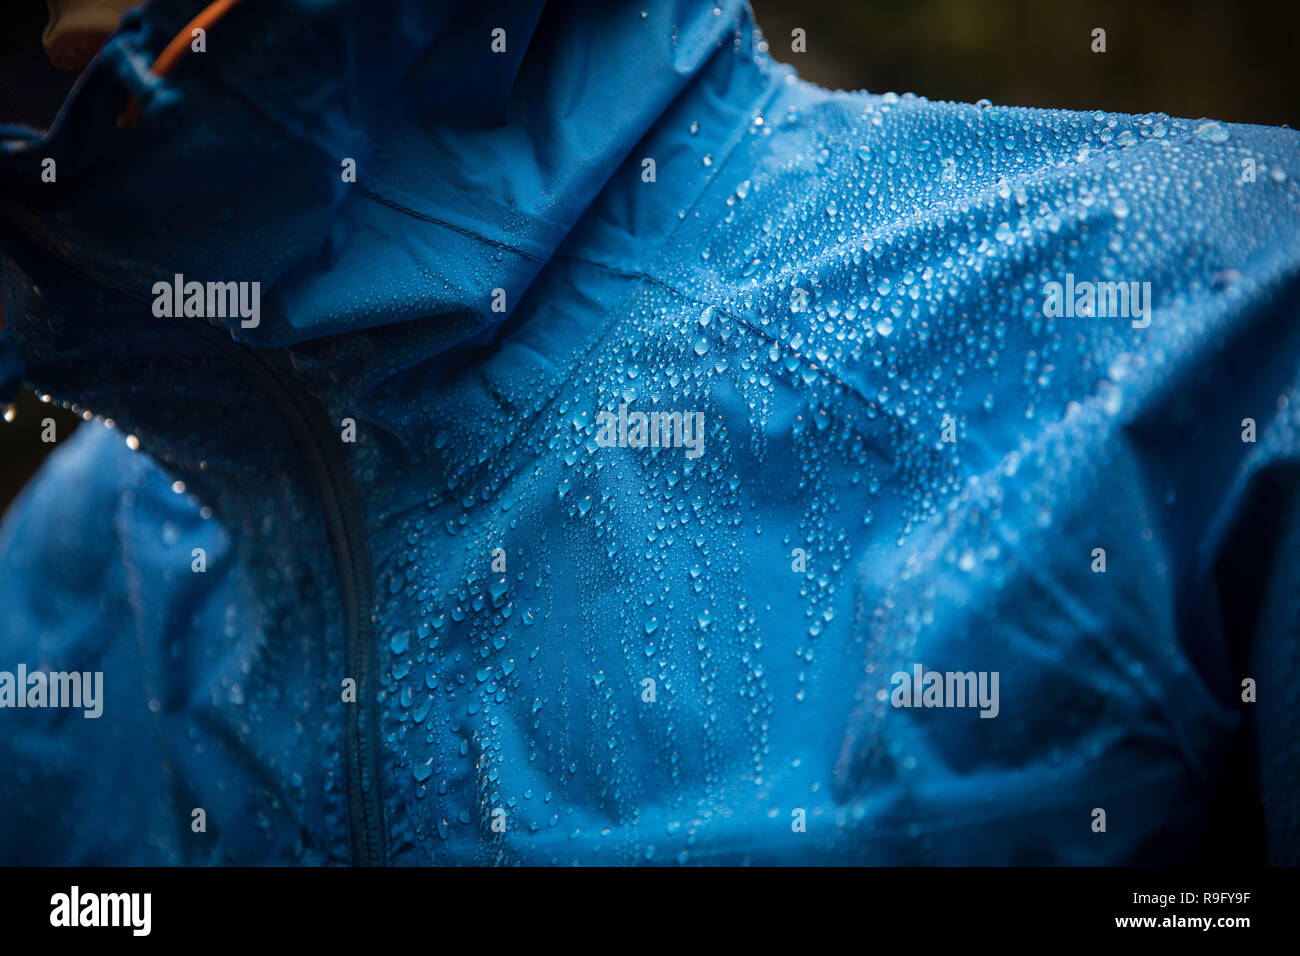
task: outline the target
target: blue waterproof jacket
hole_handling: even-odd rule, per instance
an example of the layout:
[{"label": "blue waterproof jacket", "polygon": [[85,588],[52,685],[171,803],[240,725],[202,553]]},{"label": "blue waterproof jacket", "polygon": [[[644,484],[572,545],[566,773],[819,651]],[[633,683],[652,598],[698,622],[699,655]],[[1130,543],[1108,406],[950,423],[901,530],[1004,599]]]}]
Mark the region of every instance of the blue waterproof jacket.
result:
[{"label": "blue waterproof jacket", "polygon": [[[518,864],[1183,862],[1230,847],[1247,859],[1300,860],[1300,139],[1294,131],[1198,120],[971,105],[818,89],[770,57],[745,3],[436,4],[414,0],[277,0],[237,5],[165,76],[149,67],[202,4],[155,0],[128,14],[45,131],[0,127],[0,282],[4,376],[97,416],[62,444],[6,516],[0,536],[0,670],[103,671],[103,716],[52,708],[0,708],[0,862]],[[174,282],[260,283],[257,322],[162,292]],[[949,673],[998,679],[996,706],[954,701]]]}]

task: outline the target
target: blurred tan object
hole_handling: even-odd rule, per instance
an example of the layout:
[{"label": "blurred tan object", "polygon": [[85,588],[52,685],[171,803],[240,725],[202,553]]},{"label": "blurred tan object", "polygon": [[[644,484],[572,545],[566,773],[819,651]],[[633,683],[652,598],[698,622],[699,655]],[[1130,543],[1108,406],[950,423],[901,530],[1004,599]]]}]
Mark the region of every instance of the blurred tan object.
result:
[{"label": "blurred tan object", "polygon": [[139,0],[47,0],[49,20],[42,38],[43,45],[53,65],[61,69],[80,70],[86,66],[116,27],[122,14]]}]

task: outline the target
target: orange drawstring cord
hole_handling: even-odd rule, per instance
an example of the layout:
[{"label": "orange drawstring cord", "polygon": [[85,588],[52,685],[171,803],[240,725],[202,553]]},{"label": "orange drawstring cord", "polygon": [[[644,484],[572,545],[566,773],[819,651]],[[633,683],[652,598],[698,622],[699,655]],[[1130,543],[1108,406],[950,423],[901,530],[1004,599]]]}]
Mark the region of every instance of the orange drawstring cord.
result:
[{"label": "orange drawstring cord", "polygon": [[[207,30],[216,23],[237,4],[240,0],[214,0],[191,20],[169,43],[155,60],[150,69],[150,73],[160,77],[166,75],[191,48],[192,31],[196,29]],[[119,128],[134,128],[138,120],[138,105],[136,99],[132,97],[118,120]]]}]

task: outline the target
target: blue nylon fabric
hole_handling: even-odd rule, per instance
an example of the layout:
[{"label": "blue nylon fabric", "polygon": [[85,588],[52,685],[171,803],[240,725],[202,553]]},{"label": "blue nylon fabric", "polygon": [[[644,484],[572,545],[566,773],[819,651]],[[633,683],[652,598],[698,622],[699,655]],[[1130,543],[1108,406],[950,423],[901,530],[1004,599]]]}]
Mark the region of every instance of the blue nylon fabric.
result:
[{"label": "blue nylon fabric", "polygon": [[[133,11],[84,75],[47,134],[7,129],[0,147],[0,284],[8,343],[27,383],[113,421],[82,426],[11,508],[0,531],[0,665],[104,671],[106,713],[0,710],[0,863],[349,862],[349,850],[348,635],[320,481],[265,377],[306,398],[325,431],[341,436],[370,571],[379,791],[388,863],[1181,863],[1214,852],[1237,784],[1263,794],[1261,856],[1300,860],[1296,822],[1297,393],[1300,157],[1294,131],[1196,120],[992,107],[816,89],[771,60],[744,4],[450,5],[284,1],[239,6],[165,79],[146,67],[197,6],[173,0]],[[186,279],[261,282],[261,323],[204,318],[264,365],[260,378],[187,325],[152,315],[153,283]],[[890,706],[891,675],[912,668],[999,673],[999,712]],[[1149,326],[1121,317],[1044,315],[1044,284],[1077,280],[1151,282]],[[598,414],[629,409],[703,413],[703,450],[601,446]],[[135,131],[114,126],[130,94],[141,104]],[[58,182],[40,183],[42,158],[58,160]],[[1259,681],[1259,703],[1241,703],[1244,677]],[[507,52],[489,50],[495,26],[506,28]]]}]

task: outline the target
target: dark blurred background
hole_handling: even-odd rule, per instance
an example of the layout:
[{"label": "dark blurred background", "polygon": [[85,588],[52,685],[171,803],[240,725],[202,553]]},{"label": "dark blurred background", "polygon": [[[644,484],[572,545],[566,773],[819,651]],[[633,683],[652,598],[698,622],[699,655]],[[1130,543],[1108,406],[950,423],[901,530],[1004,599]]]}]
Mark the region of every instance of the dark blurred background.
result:
[{"label": "dark blurred background", "polygon": [[[1300,85],[1296,63],[1300,47],[1300,1],[1274,0],[1251,4],[1210,0],[846,0],[798,3],[787,0],[750,0],[775,58],[796,66],[806,79],[833,88],[910,92],[933,99],[973,102],[985,97],[995,104],[1136,113],[1163,112],[1171,115],[1300,128]],[[791,54],[790,35],[795,26],[807,30],[807,54]],[[1091,53],[1092,29],[1106,29],[1106,53]]]},{"label": "dark blurred background", "polygon": [[[972,102],[985,97],[996,104],[1137,113],[1158,111],[1177,116],[1300,127],[1300,81],[1295,77],[1300,43],[1300,0],[1244,4],[1211,0],[891,0],[753,0],[756,17],[776,58],[795,66],[806,79],[831,88],[910,92],[930,98]],[[0,0],[0,121],[45,126],[57,108],[59,98],[31,99],[29,79],[35,71],[53,73],[39,42],[46,17],[45,0]],[[18,399],[13,423],[0,423],[0,507],[5,507],[53,446],[40,442],[40,420],[48,415],[57,419],[59,440],[70,435],[78,416],[23,393]],[[806,30],[807,52],[791,53],[791,30]],[[1106,30],[1106,53],[1092,53],[1092,30]],[[73,77],[63,73],[65,88]]]}]

